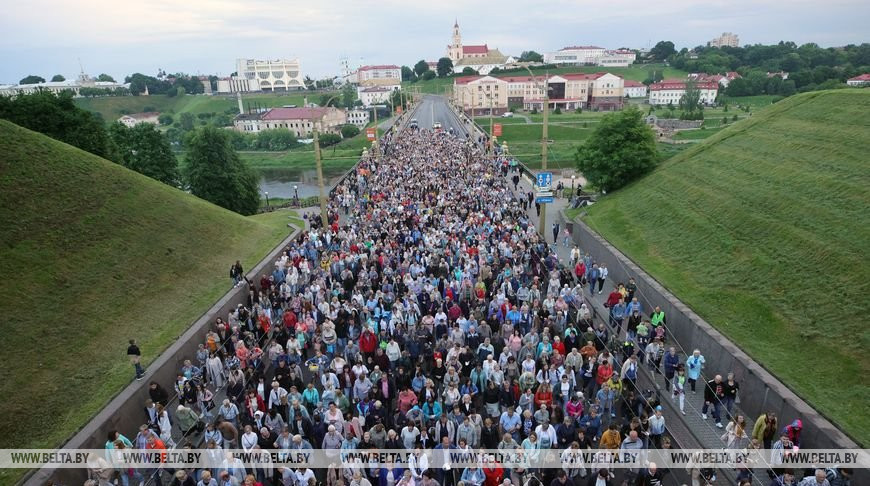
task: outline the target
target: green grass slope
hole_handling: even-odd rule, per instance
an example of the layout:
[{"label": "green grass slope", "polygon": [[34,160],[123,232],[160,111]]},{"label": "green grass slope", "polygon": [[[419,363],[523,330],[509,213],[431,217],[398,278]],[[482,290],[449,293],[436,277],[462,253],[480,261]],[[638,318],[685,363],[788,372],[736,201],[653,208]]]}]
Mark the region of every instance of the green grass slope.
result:
[{"label": "green grass slope", "polygon": [[[258,218],[243,217],[55,140],[0,119],[0,258],[2,265],[0,312],[0,377],[0,448],[37,448],[57,446],[73,434],[133,378],[133,370],[125,355],[127,339],[138,338],[147,365],[230,287],[228,268],[238,258],[248,270],[289,234],[289,212]],[[9,472],[17,476],[21,471],[10,470],[0,475],[0,483],[5,483]]]},{"label": "green grass slope", "polygon": [[[90,111],[99,113],[107,123],[112,123],[125,113],[136,113],[145,111],[146,107],[153,108],[159,112],[177,115],[186,112],[196,115],[203,113],[223,113],[227,110],[237,110],[238,103],[234,95],[186,95],[171,97],[163,95],[83,98],[76,98],[75,102],[77,106]],[[245,94],[243,100],[245,106],[256,104],[265,107],[279,107],[285,105],[293,105],[302,106],[306,95],[309,102],[319,102],[320,92],[289,92],[287,93]]]},{"label": "green grass slope", "polygon": [[692,308],[865,446],[870,444],[870,415],[866,414],[870,370],[867,292],[870,279],[870,160],[870,90],[841,90],[801,94],[777,103],[671,158],[652,174],[607,197],[588,209],[587,223],[644,268]]}]

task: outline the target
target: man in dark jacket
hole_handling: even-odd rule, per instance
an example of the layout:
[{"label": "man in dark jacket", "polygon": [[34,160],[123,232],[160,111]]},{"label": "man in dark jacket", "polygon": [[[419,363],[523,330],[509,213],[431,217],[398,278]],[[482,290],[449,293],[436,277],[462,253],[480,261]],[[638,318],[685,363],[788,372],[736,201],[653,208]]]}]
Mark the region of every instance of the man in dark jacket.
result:
[{"label": "man in dark jacket", "polygon": [[702,418],[706,420],[708,409],[712,407],[712,415],[715,421],[717,427],[722,428],[721,417],[721,408],[725,394],[725,390],[721,375],[716,375],[713,380],[708,381],[705,387],[704,394],[704,404],[702,408]]},{"label": "man in dark jacket", "polygon": [[665,384],[666,390],[670,390],[671,381],[672,381],[680,364],[680,360],[677,354],[675,347],[671,346],[664,357],[664,365],[663,363],[665,374]]}]

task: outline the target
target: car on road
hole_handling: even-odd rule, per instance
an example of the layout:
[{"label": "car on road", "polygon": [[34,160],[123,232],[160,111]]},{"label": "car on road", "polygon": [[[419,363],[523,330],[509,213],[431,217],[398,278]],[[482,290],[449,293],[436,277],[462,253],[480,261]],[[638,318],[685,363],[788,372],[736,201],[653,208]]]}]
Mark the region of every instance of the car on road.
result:
[{"label": "car on road", "polygon": [[439,130],[443,127],[442,126],[440,122],[435,122],[433,125],[433,129],[438,130]]},{"label": "car on road", "polygon": [[509,118],[513,117],[513,113],[511,112],[506,112],[502,114],[501,117],[505,118]]},{"label": "car on road", "polygon": [[417,128],[418,126],[418,120],[415,118],[414,118],[410,120],[410,126],[413,128]]}]

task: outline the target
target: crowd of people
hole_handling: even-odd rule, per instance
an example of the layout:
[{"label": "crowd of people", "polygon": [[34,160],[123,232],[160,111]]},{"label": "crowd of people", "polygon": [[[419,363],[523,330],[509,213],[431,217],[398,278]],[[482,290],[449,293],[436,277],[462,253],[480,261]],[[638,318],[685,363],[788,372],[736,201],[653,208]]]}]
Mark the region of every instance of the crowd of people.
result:
[{"label": "crowd of people", "polygon": [[[799,419],[782,431],[773,413],[760,417],[754,426],[732,410],[739,386],[731,375],[698,385],[706,361],[699,351],[684,359],[668,343],[664,314],[659,308],[646,314],[638,302],[634,282],[616,286],[607,299],[607,322],[596,322],[588,295],[608,290],[607,270],[575,247],[570,262],[560,262],[554,248],[535,230],[530,199],[514,190],[506,160],[484,154],[478,145],[446,133],[415,129],[384,137],[380,151],[372,151],[336,189],[325,225],[316,221],[283,251],[271,274],[255,282],[247,281],[237,261],[230,273],[233,283],[248,288],[247,301],[213,324],[195,356],[185,362],[173,384],[150,383],[143,424],[131,438],[113,430],[105,448],[169,449],[175,447],[200,447],[214,451],[212,467],[185,470],[113,468],[110,459],[97,468],[97,481],[200,486],[340,486],[483,486],[539,484],[558,486],[610,486],[626,480],[638,485],[678,484],[667,470],[652,465],[634,470],[594,469],[566,460],[560,468],[508,467],[491,460],[460,471],[428,467],[421,451],[490,449],[536,451],[669,449],[672,445],[659,395],[638,385],[642,365],[662,374],[670,397],[683,413],[685,393],[705,393],[705,410],[723,430],[723,444],[731,448],[761,447],[786,450],[800,441]],[[250,468],[224,450],[251,450],[333,449],[337,450],[406,449],[420,458],[401,470],[337,461],[314,468]],[[713,484],[715,471],[695,468],[690,475],[695,485]],[[774,479],[776,486],[793,484],[784,469]],[[146,372],[136,367],[137,379]]]}]

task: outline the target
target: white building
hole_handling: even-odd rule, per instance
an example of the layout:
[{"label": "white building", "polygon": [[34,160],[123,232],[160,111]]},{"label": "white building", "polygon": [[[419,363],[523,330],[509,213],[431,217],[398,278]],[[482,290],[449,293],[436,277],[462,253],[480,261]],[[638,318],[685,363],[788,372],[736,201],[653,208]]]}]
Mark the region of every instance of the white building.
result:
[{"label": "white building", "polygon": [[160,112],[143,112],[142,113],[130,114],[121,116],[117,121],[129,128],[131,128],[142,123],[150,123],[156,125],[159,123]]},{"label": "white building", "polygon": [[708,42],[708,47],[714,47],[718,48],[727,46],[730,47],[739,47],[739,39],[738,35],[728,32],[724,32],[721,36],[715,38]]},{"label": "white building", "polygon": [[347,112],[347,122],[361,128],[365,126],[369,123],[370,117],[370,112],[367,110],[351,110]]},{"label": "white building", "polygon": [[297,59],[257,60],[253,59],[237,59],[236,66],[236,75],[219,80],[217,84],[218,93],[301,90],[305,89],[304,78],[301,67],[301,62]]},{"label": "white building", "polygon": [[347,117],[345,111],[332,107],[319,107],[315,108],[272,108],[258,113],[240,114],[234,120],[234,127],[238,132],[255,133],[265,130],[286,129],[292,132],[298,137],[309,137],[315,128],[322,132],[338,132],[341,126],[347,124]]},{"label": "white building", "polygon": [[370,87],[360,87],[358,90],[358,96],[365,107],[369,107],[375,104],[379,104],[388,103],[392,92],[395,90],[385,86],[374,86]]},{"label": "white building", "polygon": [[607,67],[627,67],[634,63],[636,59],[636,52],[629,50],[607,50],[598,60],[597,65]]},{"label": "white building", "polygon": [[585,65],[583,64],[595,65],[604,54],[606,49],[596,46],[570,46],[562,48],[558,51],[544,54],[544,63],[551,64]]},{"label": "white building", "polygon": [[375,80],[388,79],[395,80],[396,84],[401,83],[401,67],[394,65],[369,65],[358,68],[356,75],[356,82],[362,84],[369,80]]},{"label": "white building", "polygon": [[[677,106],[682,98],[685,94],[686,90],[687,81],[680,79],[671,79],[652,84],[649,88],[649,103],[652,105],[669,105]],[[714,104],[718,93],[719,83],[711,81],[695,82],[696,87],[700,92],[700,102],[706,105],[710,105]]]},{"label": "white building", "polygon": [[847,80],[847,85],[855,87],[861,87],[870,86],[870,73],[865,73]]},{"label": "white building", "polygon": [[629,98],[646,98],[647,96],[648,90],[647,86],[640,82],[631,80],[624,80],[624,95]]},{"label": "white building", "polygon": [[119,88],[129,89],[129,83],[121,83],[97,81],[86,74],[82,72],[75,80],[68,80],[56,82],[48,82],[29,84],[0,85],[0,96],[15,96],[21,94],[30,94],[42,91],[47,91],[56,95],[63,92],[72,92],[75,96],[79,96],[80,88],[96,88],[113,90]]},{"label": "white building", "polygon": [[544,54],[544,62],[548,64],[579,65],[590,65],[612,67],[623,67],[631,65],[636,60],[636,55],[634,51],[621,49],[615,50],[610,50],[597,46],[569,46],[554,52]]}]

